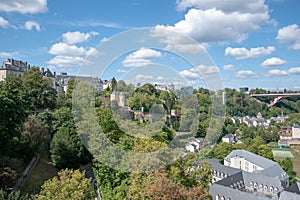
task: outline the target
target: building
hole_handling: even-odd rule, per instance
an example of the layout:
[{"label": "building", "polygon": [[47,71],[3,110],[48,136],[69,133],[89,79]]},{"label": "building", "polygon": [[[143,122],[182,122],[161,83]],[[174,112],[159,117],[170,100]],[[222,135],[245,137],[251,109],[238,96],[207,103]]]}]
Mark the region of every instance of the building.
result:
[{"label": "building", "polygon": [[112,101],[116,101],[118,106],[121,107],[125,107],[126,97],[124,92],[113,91],[111,94],[110,99],[111,103]]},{"label": "building", "polygon": [[198,163],[198,167],[201,167],[201,163],[205,161],[212,164],[213,180],[209,190],[209,192],[215,200],[240,200],[241,196],[245,200],[278,200],[299,199],[299,184],[293,185],[289,187],[289,178],[285,171],[275,162],[244,150],[234,150],[229,155],[224,158],[224,165],[220,164],[217,159],[200,159]]},{"label": "building", "polygon": [[30,65],[25,62],[17,60],[12,59],[8,59],[4,61],[0,69],[0,81],[4,81],[8,76],[13,75],[18,76],[16,77],[22,76],[24,72],[28,71],[30,69]]},{"label": "building", "polygon": [[222,142],[228,143],[232,143],[230,144],[235,143],[237,142],[236,136],[233,134],[226,134],[226,135],[222,137]]},{"label": "building", "polygon": [[300,126],[298,125],[293,125],[292,127],[288,126],[281,126],[281,131],[280,138],[281,140],[285,140],[300,139]]},{"label": "building", "polygon": [[102,92],[103,90],[103,85],[101,79],[97,78],[99,77],[87,76],[79,76],[69,75],[66,73],[61,73],[60,75],[56,75],[55,78],[56,88],[58,92],[61,91],[66,92],[67,90],[68,84],[71,79],[74,79],[85,82],[89,82],[93,85],[96,90],[96,92]]}]

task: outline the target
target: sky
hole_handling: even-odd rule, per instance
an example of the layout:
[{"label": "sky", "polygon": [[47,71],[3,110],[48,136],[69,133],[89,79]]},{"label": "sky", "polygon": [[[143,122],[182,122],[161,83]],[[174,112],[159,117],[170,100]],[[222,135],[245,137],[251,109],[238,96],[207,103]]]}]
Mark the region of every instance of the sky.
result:
[{"label": "sky", "polygon": [[[216,78],[208,75],[219,73],[218,80],[223,87],[238,88],[242,87],[257,88],[264,88],[270,90],[281,90],[285,88],[291,90],[300,90],[300,0],[294,0],[136,0],[39,0],[0,0],[0,60],[4,61],[9,58],[25,61],[32,65],[48,68],[58,74],[64,72],[75,75],[88,66],[98,63],[98,72],[90,71],[92,75],[105,79],[115,77],[119,79],[128,78],[143,81],[155,80],[156,83],[175,83],[180,79],[194,86],[207,86],[212,89]],[[159,36],[155,42],[151,41],[153,46],[137,42],[143,35],[146,41],[153,37],[145,35],[138,30],[144,28]],[[189,61],[193,57],[201,58],[203,62]],[[112,56],[106,56],[109,50]],[[112,58],[110,62],[104,59]],[[164,46],[157,43],[162,42]]]}]

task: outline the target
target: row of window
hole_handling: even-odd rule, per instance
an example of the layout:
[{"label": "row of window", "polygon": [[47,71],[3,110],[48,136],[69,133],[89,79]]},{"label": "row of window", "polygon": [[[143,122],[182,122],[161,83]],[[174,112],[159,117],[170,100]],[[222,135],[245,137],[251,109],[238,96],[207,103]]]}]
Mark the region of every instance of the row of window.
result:
[{"label": "row of window", "polygon": [[223,196],[221,196],[217,194],[216,196],[216,200],[231,200],[231,198],[227,198],[227,199]]},{"label": "row of window", "polygon": [[273,193],[277,193],[279,191],[277,187],[273,188],[275,187],[261,184],[257,185],[259,184],[256,182],[251,181],[250,184],[251,188],[257,189],[263,191]]}]

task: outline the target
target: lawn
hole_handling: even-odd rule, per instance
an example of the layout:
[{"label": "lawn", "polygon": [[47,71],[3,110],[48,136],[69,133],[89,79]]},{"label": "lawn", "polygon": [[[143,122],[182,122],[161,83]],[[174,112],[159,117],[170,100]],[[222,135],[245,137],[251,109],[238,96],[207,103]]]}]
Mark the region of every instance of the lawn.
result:
[{"label": "lawn", "polygon": [[40,159],[36,166],[32,171],[30,175],[30,176],[25,184],[22,189],[21,188],[22,193],[28,193],[33,194],[37,193],[44,182],[44,181],[56,176],[58,171],[49,160],[47,152],[43,152],[41,155]]},{"label": "lawn", "polygon": [[294,171],[298,174],[297,175],[298,179],[300,179],[300,145],[293,145],[291,148],[292,152],[294,156],[294,158],[292,158]]}]

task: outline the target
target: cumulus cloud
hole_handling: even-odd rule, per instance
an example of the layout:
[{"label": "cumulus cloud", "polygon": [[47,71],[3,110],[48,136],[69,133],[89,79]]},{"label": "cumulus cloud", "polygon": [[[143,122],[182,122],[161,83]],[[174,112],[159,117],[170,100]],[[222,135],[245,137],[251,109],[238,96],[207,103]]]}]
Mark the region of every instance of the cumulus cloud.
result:
[{"label": "cumulus cloud", "polygon": [[300,50],[300,29],[298,25],[294,24],[281,28],[278,32],[278,34],[276,38],[280,43],[287,43],[291,44],[290,48],[294,50]]},{"label": "cumulus cloud", "polygon": [[0,58],[5,58],[14,57],[18,55],[20,53],[16,52],[0,52]]},{"label": "cumulus cloud", "polygon": [[218,67],[214,66],[210,66],[201,65],[197,66],[187,70],[184,70],[178,73],[181,75],[181,76],[189,80],[202,80],[204,74],[208,74],[219,73],[219,71]]},{"label": "cumulus cloud", "polygon": [[99,51],[95,48],[91,48],[87,50],[86,49],[86,54],[85,52],[86,56],[91,57],[99,56],[100,55]]},{"label": "cumulus cloud", "polygon": [[77,56],[84,55],[86,51],[85,50],[83,47],[78,47],[74,45],[70,45],[65,43],[60,42],[60,43],[53,44],[49,51],[50,54],[55,55],[75,56]]},{"label": "cumulus cloud", "polygon": [[51,46],[49,50],[49,53],[56,56],[49,61],[48,60],[48,64],[57,66],[58,67],[77,66],[81,66],[89,64],[91,62],[88,58],[98,56],[101,54],[95,48],[91,47],[81,47],[74,44],[80,43],[86,41],[93,35],[97,35],[99,33],[95,32],[91,32],[86,34],[85,33],[75,32],[68,32],[62,35],[64,41],[62,42],[56,43]]},{"label": "cumulus cloud", "polygon": [[282,76],[295,75],[299,75],[300,73],[300,67],[295,67],[291,68],[287,70],[277,70],[279,69],[269,70],[266,75],[267,76],[271,76],[269,77],[276,76]]},{"label": "cumulus cloud", "polygon": [[5,28],[7,28],[9,26],[9,22],[2,17],[0,15],[0,27]]},{"label": "cumulus cloud", "polygon": [[269,58],[264,61],[261,65],[263,67],[271,67],[276,66],[283,65],[287,62],[286,61],[276,57],[271,57],[273,58]]},{"label": "cumulus cloud", "polygon": [[194,7],[197,8],[208,9],[213,7],[226,13],[229,13],[237,11],[247,13],[254,13],[263,12],[267,11],[268,7],[264,4],[264,0],[254,0],[246,1],[240,4],[240,0],[225,0],[227,1],[219,0],[177,0],[177,9],[180,10],[184,10],[188,8]]},{"label": "cumulus cloud", "polygon": [[242,79],[251,78],[255,76],[256,74],[251,70],[242,70],[238,71],[235,75],[235,77]]},{"label": "cumulus cloud", "polygon": [[83,57],[77,56],[62,56],[58,55],[60,56],[56,56],[49,61],[48,64],[57,66],[61,67],[76,66],[81,66],[85,63],[85,59]]},{"label": "cumulus cloud", "polygon": [[189,80],[193,80],[202,79],[202,76],[199,74],[192,72],[189,70],[184,70],[178,73],[180,74],[180,75],[185,78]]},{"label": "cumulus cloud", "polygon": [[267,76],[286,76],[290,73],[286,72],[288,71],[275,69],[273,70],[269,70],[267,74]]},{"label": "cumulus cloud", "polygon": [[117,72],[120,73],[126,73],[127,71],[128,70],[118,69]]},{"label": "cumulus cloud", "polygon": [[64,42],[68,44],[75,44],[84,42],[88,40],[91,36],[95,36],[99,34],[96,32],[84,33],[78,32],[80,31],[76,31],[74,32],[67,32],[62,35],[63,39]]},{"label": "cumulus cloud", "polygon": [[47,11],[47,0],[1,0],[0,3],[0,11],[9,12],[18,12],[22,14],[30,13],[31,14],[39,13],[43,13]]},{"label": "cumulus cloud", "polygon": [[34,27],[37,31],[41,31],[41,27],[40,26],[37,22],[33,21],[26,21],[24,27],[25,25],[25,29],[30,30],[32,30]]},{"label": "cumulus cloud", "polygon": [[288,70],[289,74],[300,74],[300,67],[295,67],[291,68]]},{"label": "cumulus cloud", "polygon": [[262,24],[268,23],[270,18],[268,8],[264,3],[264,0],[256,0],[246,1],[242,4],[237,0],[230,0],[225,2],[222,0],[209,1],[211,0],[185,0],[181,1],[177,1],[179,10],[190,8],[185,15],[184,18],[173,25],[165,26],[161,26],[159,27],[185,34],[191,37],[200,43],[232,41],[240,42],[246,39],[249,33],[258,29],[259,29]]},{"label": "cumulus cloud", "polygon": [[149,80],[153,80],[153,76],[149,75],[142,74],[138,74],[136,77],[136,80],[141,80],[142,81]]},{"label": "cumulus cloud", "polygon": [[258,57],[268,55],[275,51],[276,50],[274,46],[268,46],[267,48],[263,47],[250,48],[250,50],[247,49],[243,47],[241,48],[237,48],[227,47],[225,50],[225,56],[230,56],[234,57],[238,60],[240,60],[245,59]]},{"label": "cumulus cloud", "polygon": [[154,49],[144,48],[140,48],[140,49],[130,54],[126,57],[122,63],[124,66],[129,67],[137,67],[146,66],[152,64],[153,64],[152,59],[161,57],[162,56],[161,52],[153,50]]},{"label": "cumulus cloud", "polygon": [[224,65],[223,68],[225,71],[234,71],[235,70],[235,66],[231,64],[227,64],[229,65]]}]

